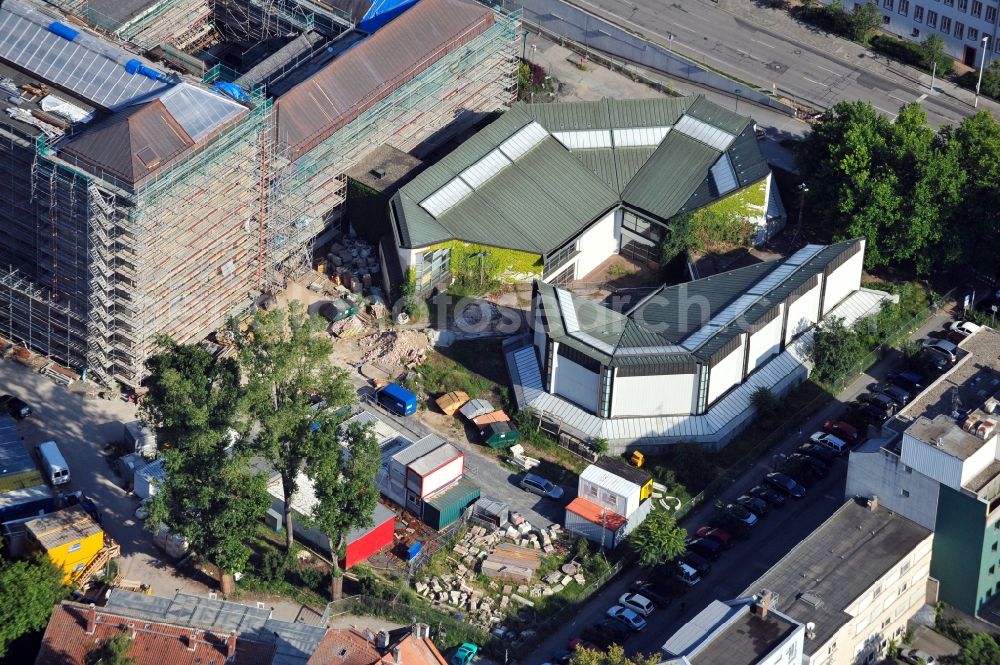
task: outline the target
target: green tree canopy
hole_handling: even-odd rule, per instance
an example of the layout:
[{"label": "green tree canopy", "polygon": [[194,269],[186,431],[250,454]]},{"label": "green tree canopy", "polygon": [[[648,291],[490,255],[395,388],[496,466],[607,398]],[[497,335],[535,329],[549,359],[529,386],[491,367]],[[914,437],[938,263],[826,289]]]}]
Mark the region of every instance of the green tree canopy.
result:
[{"label": "green tree canopy", "polygon": [[54,605],[67,596],[69,589],[62,584],[63,573],[51,563],[47,557],[39,556],[31,559],[12,562],[0,562],[0,656],[4,655],[10,643],[21,636],[44,628],[48,621]]},{"label": "green tree canopy", "polygon": [[646,568],[653,568],[664,564],[683,554],[686,549],[685,540],[687,536],[686,530],[678,525],[672,514],[665,510],[658,509],[650,512],[646,519],[629,537],[631,547],[638,553],[640,565]]},{"label": "green tree canopy", "polygon": [[864,355],[865,351],[857,334],[850,328],[844,325],[843,319],[836,317],[829,317],[814,329],[813,340],[808,350],[809,355],[814,367],[813,373],[818,380],[828,383],[835,383],[847,375]]},{"label": "green tree canopy", "polygon": [[849,18],[849,26],[852,39],[862,42],[867,42],[873,33],[881,27],[882,23],[882,17],[877,5],[873,1],[869,0],[869,2],[856,4]]},{"label": "green tree canopy", "polygon": [[307,474],[314,482],[317,502],[310,520],[330,539],[334,567],[331,593],[334,600],[340,596],[341,581],[338,568],[340,551],[346,544],[346,537],[351,529],[371,526],[372,513],[380,495],[374,480],[381,461],[380,448],[370,425],[364,426],[358,423],[351,423],[343,429],[344,446],[340,442],[335,427],[321,427],[314,439],[314,447],[308,454]]},{"label": "green tree canopy", "polygon": [[[348,405],[354,400],[354,392],[345,372],[332,366],[330,359],[332,346],[324,331],[325,323],[318,317],[309,317],[301,303],[292,301],[286,311],[280,309],[259,313],[252,326],[252,335],[241,342],[240,362],[246,378],[247,403],[250,415],[259,423],[259,432],[253,443],[255,451],[267,458],[281,476],[287,549],[291,549],[293,538],[292,498],[298,489],[298,477],[313,445],[314,424],[320,426],[318,432],[335,428],[337,407]],[[326,408],[318,411],[313,405],[325,401]]]},{"label": "green tree canopy", "polygon": [[964,644],[960,653],[957,658],[958,665],[1000,665],[1000,646],[994,638],[988,633],[974,633],[968,641]]},{"label": "green tree canopy", "polygon": [[660,659],[654,655],[638,654],[631,657],[626,656],[624,648],[617,644],[613,644],[605,651],[598,651],[582,648],[575,649],[571,658],[571,665],[656,665]]},{"label": "green tree canopy", "polygon": [[134,661],[129,654],[133,643],[126,632],[120,632],[88,652],[84,661],[86,665],[133,665]]}]

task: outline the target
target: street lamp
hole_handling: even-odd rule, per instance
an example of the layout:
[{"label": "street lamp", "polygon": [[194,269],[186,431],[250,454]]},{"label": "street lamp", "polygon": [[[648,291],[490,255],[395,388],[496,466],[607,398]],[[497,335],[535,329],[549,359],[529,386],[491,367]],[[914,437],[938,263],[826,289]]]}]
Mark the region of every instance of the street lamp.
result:
[{"label": "street lamp", "polygon": [[802,221],[804,202],[805,195],[809,190],[805,183],[801,183],[798,185],[798,189],[800,192],[800,202],[798,214],[798,219],[796,233],[800,229]]},{"label": "street lamp", "polygon": [[736,95],[736,97],[735,112],[738,113],[738,105],[739,97],[742,92],[742,88],[735,88],[734,91]]},{"label": "street lamp", "polygon": [[988,35],[984,35],[982,39],[983,48],[980,69],[975,93],[974,108],[977,108],[978,104],[978,100],[983,73],[985,66],[985,60],[989,37]]}]

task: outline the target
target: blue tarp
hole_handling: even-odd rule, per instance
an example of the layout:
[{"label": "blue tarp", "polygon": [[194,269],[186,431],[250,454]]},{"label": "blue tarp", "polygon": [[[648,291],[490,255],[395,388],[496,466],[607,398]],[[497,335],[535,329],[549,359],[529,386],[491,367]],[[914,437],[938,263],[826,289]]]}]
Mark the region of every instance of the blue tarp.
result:
[{"label": "blue tarp", "polygon": [[362,18],[357,27],[358,29],[369,33],[374,32],[399,15],[408,8],[416,3],[419,0],[374,0],[371,6]]}]

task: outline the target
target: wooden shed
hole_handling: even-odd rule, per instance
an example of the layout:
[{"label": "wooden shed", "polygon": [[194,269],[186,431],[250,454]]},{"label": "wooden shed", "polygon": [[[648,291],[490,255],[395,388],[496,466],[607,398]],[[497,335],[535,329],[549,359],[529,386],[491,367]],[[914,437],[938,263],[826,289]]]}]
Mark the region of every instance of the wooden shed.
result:
[{"label": "wooden shed", "polygon": [[453,391],[445,394],[436,400],[436,404],[440,408],[442,412],[449,416],[453,416],[462,406],[469,402],[470,398],[468,394],[462,391]]}]

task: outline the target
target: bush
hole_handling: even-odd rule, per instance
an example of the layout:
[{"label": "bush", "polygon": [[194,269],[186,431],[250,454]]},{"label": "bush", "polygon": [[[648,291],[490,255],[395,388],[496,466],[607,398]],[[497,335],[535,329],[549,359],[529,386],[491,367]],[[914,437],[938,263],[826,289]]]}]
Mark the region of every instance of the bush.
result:
[{"label": "bush", "polygon": [[323,584],[325,574],[323,570],[317,567],[311,566],[301,566],[298,572],[300,578],[303,584],[310,589],[318,591]]},{"label": "bush", "polygon": [[[993,61],[983,72],[982,81],[980,91],[982,95],[995,99],[1000,99],[1000,61]],[[975,90],[979,75],[978,69],[961,75],[958,79],[958,83],[962,86],[971,90]]]},{"label": "bush", "polygon": [[263,553],[258,575],[263,581],[270,582],[275,582],[282,581],[287,570],[289,558],[287,554],[283,551],[275,549],[269,549]]},{"label": "bush", "polygon": [[[900,62],[916,67],[930,73],[935,59],[928,57],[928,50],[924,44],[917,44],[887,35],[876,35],[870,39],[871,48],[875,51]],[[953,71],[954,65],[953,60],[946,55],[938,53],[936,57],[937,63],[937,68],[936,72],[938,76],[945,76]]]}]

